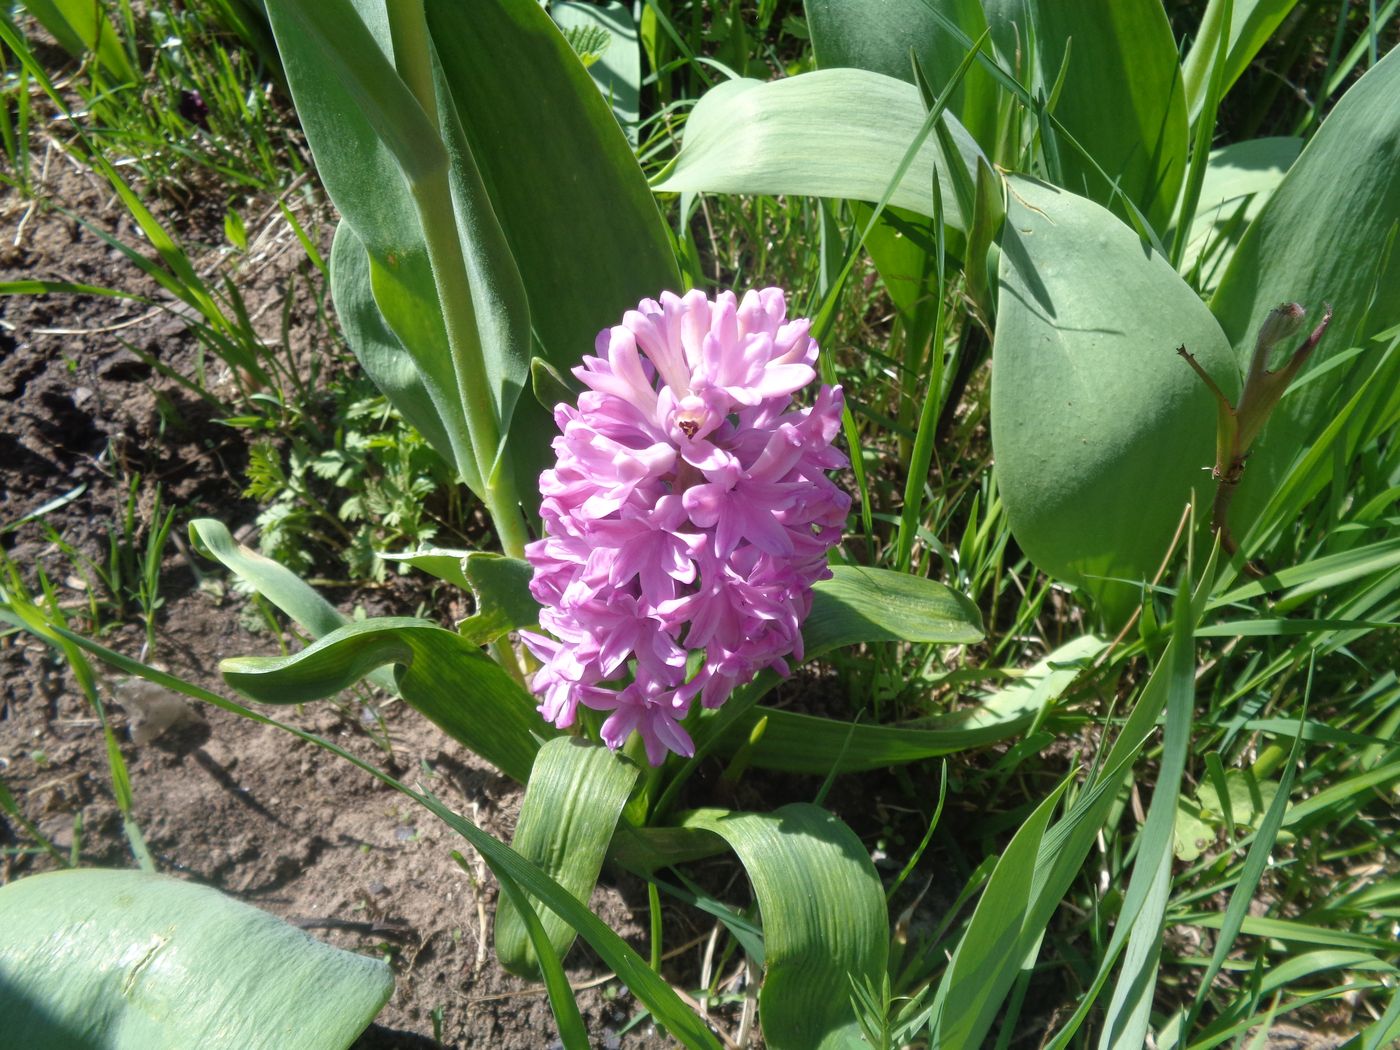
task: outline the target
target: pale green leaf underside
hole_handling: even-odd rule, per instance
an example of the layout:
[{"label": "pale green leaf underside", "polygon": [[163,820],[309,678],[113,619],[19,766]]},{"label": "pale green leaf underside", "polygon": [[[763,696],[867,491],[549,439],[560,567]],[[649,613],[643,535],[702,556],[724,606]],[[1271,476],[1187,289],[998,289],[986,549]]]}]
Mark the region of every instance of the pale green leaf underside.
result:
[{"label": "pale green leaf underside", "polygon": [[277,1047],[281,1050],[344,1050],[387,1002],[395,982],[384,961],[333,948],[268,914],[204,886],[145,872],[78,869],[28,877],[0,889],[0,1008],[6,1045],[35,1050],[174,1050],[193,1047]]},{"label": "pale green leaf underside", "polygon": [[[879,202],[927,116],[918,89],[910,83],[859,69],[828,69],[767,83],[749,79],[731,80],[714,88],[701,99],[687,121],[681,152],[675,164],[653,188],[659,191],[803,195]],[[949,225],[964,228],[956,207],[957,195],[934,136],[928,137],[891,195],[888,203],[929,216],[934,214],[932,183],[938,177]],[[961,162],[973,173],[980,150],[954,117],[943,117],[958,147]]]}]

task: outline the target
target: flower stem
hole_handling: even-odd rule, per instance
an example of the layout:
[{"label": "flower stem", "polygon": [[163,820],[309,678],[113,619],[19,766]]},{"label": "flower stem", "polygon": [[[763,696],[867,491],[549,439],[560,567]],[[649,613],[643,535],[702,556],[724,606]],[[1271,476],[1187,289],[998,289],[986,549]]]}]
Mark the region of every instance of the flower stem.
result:
[{"label": "flower stem", "polygon": [[[503,552],[512,557],[522,557],[528,536],[508,455],[503,451],[500,464],[495,461],[502,444],[499,420],[492,402],[473,301],[452,200],[450,177],[444,150],[444,161],[408,183],[421,225],[442,312],[458,390],[467,424],[475,473],[480,480],[480,496],[493,523]],[[439,127],[437,101],[432,82],[431,52],[422,0],[402,0],[387,6],[396,67],[435,128]]]}]

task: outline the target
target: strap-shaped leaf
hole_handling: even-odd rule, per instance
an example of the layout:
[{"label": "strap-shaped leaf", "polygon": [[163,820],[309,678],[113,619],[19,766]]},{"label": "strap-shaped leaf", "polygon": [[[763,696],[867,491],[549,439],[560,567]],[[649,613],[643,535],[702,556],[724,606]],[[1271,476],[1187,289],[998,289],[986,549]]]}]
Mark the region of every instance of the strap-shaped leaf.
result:
[{"label": "strap-shaped leaf", "polygon": [[[538,753],[528,781],[512,845],[518,854],[534,863],[586,905],[599,875],[620,815],[637,776],[638,768],[621,755],[568,736],[549,741]],[[538,977],[539,965],[525,919],[508,896],[499,899],[495,921],[496,954],[503,966],[516,973]],[[547,911],[538,917],[556,954],[562,958],[577,936],[576,930],[555,912]]]},{"label": "strap-shaped leaf", "polygon": [[[1334,307],[1332,324],[1315,351],[1309,370],[1319,368],[1330,358],[1400,322],[1400,114],[1400,49],[1395,49],[1365,74],[1339,101],[1246,232],[1210,305],[1243,367],[1248,360],[1259,325],[1274,306],[1291,301],[1302,303],[1316,319],[1325,300]],[[1238,534],[1278,487],[1289,465],[1309,446],[1346,400],[1368,380],[1382,355],[1375,347],[1346,367],[1317,382],[1302,383],[1281,402],[1254,447],[1232,508]]]},{"label": "strap-shaped leaf", "polygon": [[344,626],[300,652],[286,657],[240,657],[224,660],[219,667],[227,682],[245,695],[268,704],[296,704],[333,695],[385,664],[395,664],[398,689],[404,700],[469,749],[517,781],[525,782],[539,746],[538,739],[554,736],[558,731],[544,722],[534,708],[534,702],[520,684],[476,646],[458,634],[422,620],[410,618],[381,618]]},{"label": "strap-shaped leaf", "polygon": [[[674,166],[654,188],[666,192],[692,191],[805,195],[881,202],[894,175],[924,122],[927,111],[916,86],[881,74],[855,69],[826,69],[767,83],[749,79],[729,80],[706,93],[688,118],[681,151]],[[938,178],[946,208],[944,219],[952,228],[965,228],[956,206],[958,196],[935,136],[929,135],[887,202],[931,217],[934,213],[933,178]],[[981,151],[956,118],[946,113],[943,119],[958,147],[959,159],[972,174]]]},{"label": "strap-shaped leaf", "polygon": [[831,813],[808,803],[795,803],[765,815],[705,809],[688,814],[683,825],[718,834],[736,852],[748,873],[763,921],[765,978],[759,1001],[765,1044],[775,1050],[823,1050],[860,1045],[860,1030],[851,1001],[852,982],[878,984],[885,975],[889,929],[883,889],[865,848],[851,829]]},{"label": "strap-shaped leaf", "polygon": [[29,1050],[71,1050],[76,1047],[135,1050],[170,1047],[277,1047],[286,1050],[344,1050],[387,1002],[395,982],[384,961],[328,946],[271,915],[207,887],[173,878],[133,871],[75,869],[23,878],[0,889],[0,1017],[4,1017],[4,1044]]},{"label": "strap-shaped leaf", "polygon": [[1175,351],[1183,345],[1233,398],[1239,381],[1226,339],[1205,305],[1164,259],[1149,250],[1131,229],[1093,201],[1030,179],[1012,177],[1004,235],[991,397],[993,442],[1000,491],[1017,541],[1041,570],[1090,589],[1108,611],[1137,601],[1137,589],[1111,579],[1148,579],[1156,571],[1192,491],[1207,506],[1218,409],[1207,387]]},{"label": "strap-shaped leaf", "polygon": [[[214,519],[196,519],[188,525],[191,541],[201,553],[217,561],[279,609],[315,638],[321,638],[351,621],[290,569],[234,540],[224,524]],[[392,671],[385,669],[376,671],[368,676],[374,684],[391,692],[397,691]]]},{"label": "strap-shaped leaf", "polygon": [[987,745],[1020,734],[1039,718],[1046,707],[1063,693],[1106,643],[1093,635],[1081,637],[1056,650],[1025,671],[1021,679],[969,708],[909,725],[861,724],[759,706],[748,711],[722,738],[717,749],[727,755],[747,746],[760,720],[767,720],[763,735],[748,748],[749,763],[755,767],[798,773],[854,772],[907,763]]}]

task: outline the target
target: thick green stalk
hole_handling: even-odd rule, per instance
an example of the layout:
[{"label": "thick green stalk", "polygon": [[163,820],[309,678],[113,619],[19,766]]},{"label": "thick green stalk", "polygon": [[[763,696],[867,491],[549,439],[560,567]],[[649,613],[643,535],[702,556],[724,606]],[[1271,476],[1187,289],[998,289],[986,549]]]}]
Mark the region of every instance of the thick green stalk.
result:
[{"label": "thick green stalk", "polygon": [[[494,524],[504,554],[522,558],[528,536],[507,452],[497,463],[496,455],[501,446],[500,422],[493,405],[452,198],[445,150],[443,164],[434,166],[409,184],[423,231],[441,307],[458,388],[472,444],[472,452],[483,491],[479,493]],[[398,0],[387,5],[396,68],[437,129],[437,103],[432,81],[432,60],[422,0]]]}]

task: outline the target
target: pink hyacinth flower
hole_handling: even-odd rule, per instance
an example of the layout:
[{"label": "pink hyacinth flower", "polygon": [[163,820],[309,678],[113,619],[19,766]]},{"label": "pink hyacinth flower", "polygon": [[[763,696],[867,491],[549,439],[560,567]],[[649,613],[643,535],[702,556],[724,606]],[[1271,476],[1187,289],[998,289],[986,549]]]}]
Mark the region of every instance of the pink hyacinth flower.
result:
[{"label": "pink hyacinth flower", "polygon": [[[847,465],[833,445],[843,407],[841,388],[823,385],[809,409],[796,406],[792,395],[815,380],[817,350],[806,319],[787,320],[784,292],[771,288],[709,298],[700,290],[644,301],[596,339],[596,354],[573,372],[587,387],[576,406],[557,406],[556,466],[540,475],[544,536],[525,549],[534,571],[531,590],[544,608],[540,623],[553,637],[526,632],[523,639],[543,665],[531,680],[541,714],[560,728],[574,724],[579,704],[610,713],[601,730],[604,742],[616,749],[636,730],[654,766],[672,752],[693,755],[694,744],[681,724],[696,697],[713,709],[765,667],[787,675],[789,655],[801,659],[801,625],[810,610],[812,584],[829,576],[826,553],[839,539],[851,500],[824,473]],[[697,672],[688,675],[693,652],[704,654]]]}]

